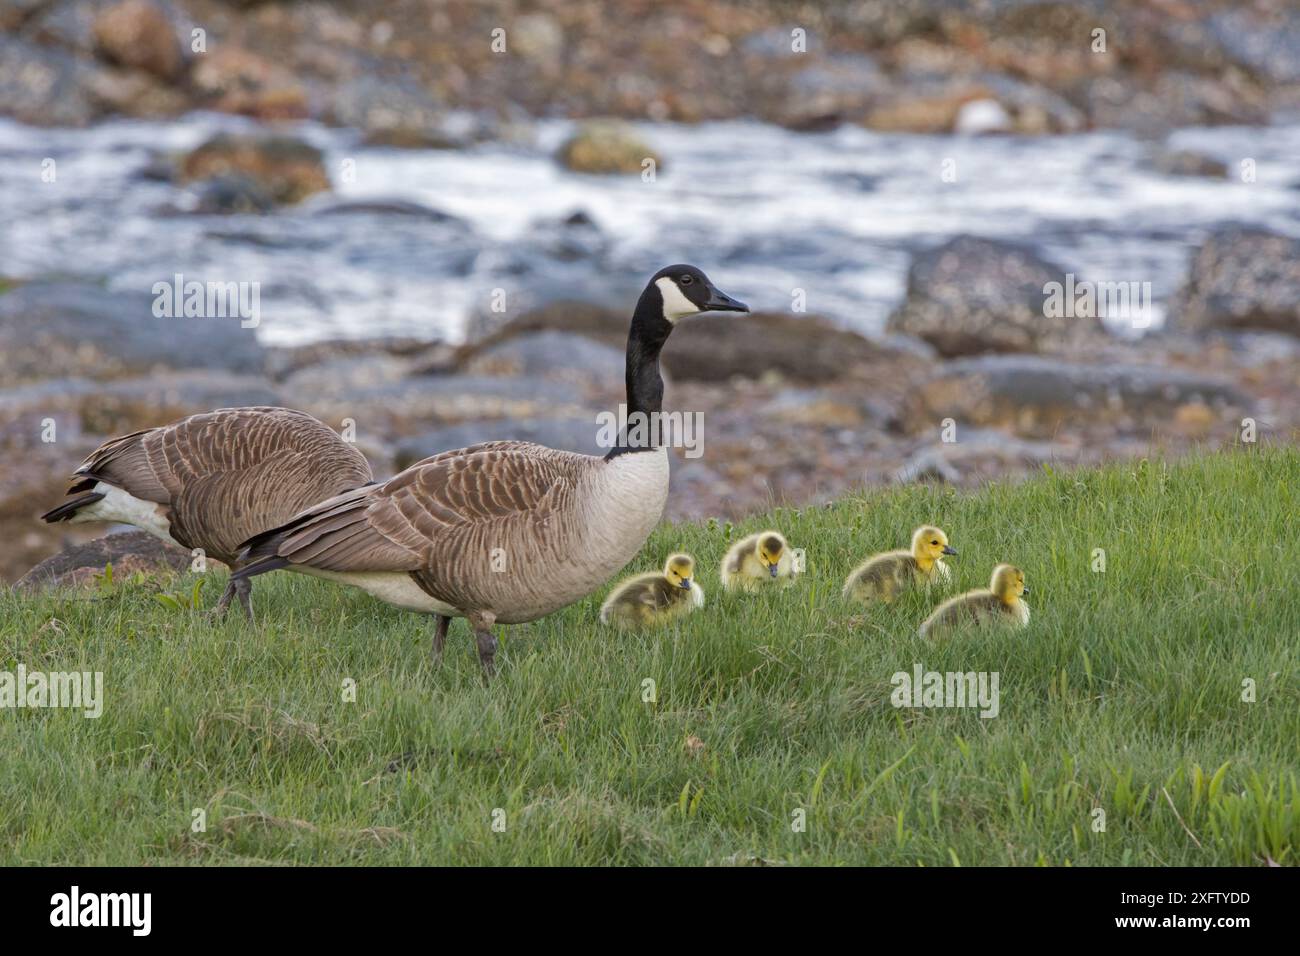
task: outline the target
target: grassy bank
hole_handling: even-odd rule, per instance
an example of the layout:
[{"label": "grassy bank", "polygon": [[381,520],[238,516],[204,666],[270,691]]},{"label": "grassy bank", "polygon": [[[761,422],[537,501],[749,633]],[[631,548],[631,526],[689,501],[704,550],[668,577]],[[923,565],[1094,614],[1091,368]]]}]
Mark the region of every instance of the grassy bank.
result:
[{"label": "grassy bank", "polygon": [[[669,631],[617,637],[595,626],[601,593],[531,626],[504,630],[501,676],[485,689],[465,623],[455,622],[441,668],[428,662],[430,623],[351,591],[283,572],[257,580],[258,626],[234,617],[219,625],[179,606],[201,577],[116,581],[87,596],[0,597],[0,669],[104,671],[105,708],[97,721],[66,710],[0,710],[0,863],[707,863],[746,862],[913,864],[1296,864],[1300,836],[1300,571],[1296,538],[1300,453],[1279,449],[1052,475],[967,495],[920,487],[874,492],[829,507],[757,518],[734,529],[699,524],[660,528],[633,569],[651,569],[680,546],[700,559],[710,606]],[[914,633],[934,599],[918,595],[871,614],[841,604],[841,579],[865,553],[902,544],[922,521],[942,524],[962,555],[952,563],[959,587],[984,586],[995,561],[1012,560],[1026,571],[1034,617],[1024,633],[975,633],[934,645]],[[808,552],[808,573],[795,590],[753,598],[722,596],[715,575],[728,536],[771,524]],[[968,709],[894,709],[890,676],[920,663],[928,670],[999,672],[1001,713],[989,720]],[[211,606],[225,579],[215,572],[203,581],[203,602]],[[1255,702],[1242,701],[1244,679],[1254,680]],[[1105,549],[1105,572],[1093,571],[1095,549]],[[206,812],[206,831],[192,829],[195,809]],[[344,701],[347,678],[356,681],[356,702]],[[647,678],[657,700],[643,703]]]}]

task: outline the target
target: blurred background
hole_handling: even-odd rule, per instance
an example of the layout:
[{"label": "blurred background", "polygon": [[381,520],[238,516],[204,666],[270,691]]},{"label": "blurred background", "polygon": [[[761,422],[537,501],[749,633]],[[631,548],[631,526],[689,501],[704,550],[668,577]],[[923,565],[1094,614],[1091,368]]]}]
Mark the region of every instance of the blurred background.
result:
[{"label": "blurred background", "polygon": [[[13,582],[70,535],[34,520],[63,494],[65,477],[102,438],[219,406],[284,403],[348,428],[382,475],[442,449],[505,436],[596,452],[596,413],[621,401],[627,316],[646,277],[668,262],[691,261],[757,312],[752,317],[704,316],[682,324],[666,350],[667,407],[705,413],[704,457],[676,461],[669,517],[734,516],[775,504],[814,505],[859,485],[924,480],[963,486],[1049,467],[1248,441],[1293,441],[1300,394],[1300,3],[1203,0],[748,2],[239,2],[235,0],[0,0],[0,534],[0,580]],[[153,287],[183,281],[257,284],[257,326],[229,317],[157,317]],[[1081,308],[1064,317],[1047,314],[1044,284],[1133,282],[1152,296],[1141,316]]]}]

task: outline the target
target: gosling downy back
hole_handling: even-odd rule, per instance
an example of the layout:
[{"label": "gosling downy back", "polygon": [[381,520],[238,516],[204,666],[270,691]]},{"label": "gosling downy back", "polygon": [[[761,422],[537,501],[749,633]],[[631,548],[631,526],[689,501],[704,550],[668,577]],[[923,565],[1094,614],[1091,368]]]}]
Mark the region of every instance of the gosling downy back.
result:
[{"label": "gosling downy back", "polygon": [[964,626],[993,623],[1015,627],[1025,627],[1029,620],[1029,607],[1021,598],[1029,589],[1024,583],[1024,573],[1010,564],[999,564],[993,571],[989,589],[974,590],[950,599],[939,606],[920,627],[921,636],[935,636]]},{"label": "gosling downy back", "polygon": [[910,549],[887,552],[872,556],[850,573],[845,582],[842,593],[845,598],[865,602],[876,600],[887,602],[916,584],[947,583],[952,574],[942,558],[957,553],[950,545],[946,534],[936,526],[927,525],[918,528],[913,532]]},{"label": "gosling downy back", "polygon": [[662,572],[637,575],[622,582],[613,590],[602,606],[600,616],[601,623],[636,627],[665,622],[695,610],[703,608],[705,601],[703,590],[695,579],[695,561],[690,555],[678,553],[668,557]]}]

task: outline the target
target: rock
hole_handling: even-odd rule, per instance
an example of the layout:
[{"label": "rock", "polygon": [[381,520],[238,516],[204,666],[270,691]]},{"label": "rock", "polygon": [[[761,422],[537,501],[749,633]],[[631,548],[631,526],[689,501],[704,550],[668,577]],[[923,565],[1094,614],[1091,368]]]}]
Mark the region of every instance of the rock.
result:
[{"label": "rock", "polygon": [[263,214],[271,211],[275,206],[275,201],[250,177],[236,173],[212,176],[196,183],[193,190],[195,199],[193,211],[202,214]]},{"label": "rock", "polygon": [[1300,83],[1300,11],[1279,2],[1271,12],[1266,4],[1258,4],[1254,10],[1248,5],[1216,12],[1207,18],[1207,29],[1230,57],[1271,84]]},{"label": "rock", "polygon": [[[780,313],[756,313],[748,315],[708,314],[692,316],[680,323],[664,350],[661,360],[667,377],[675,381],[724,381],[735,376],[754,379],[773,374],[795,382],[822,384],[865,362],[909,360],[913,358],[894,346],[870,340],[811,315]],[[482,340],[463,348],[457,366],[466,368],[476,355],[514,338],[548,330],[558,330],[597,340],[619,354],[615,367],[622,373],[626,343],[628,316],[618,311],[591,304],[559,302],[524,314]],[[614,352],[601,353],[612,360]]]},{"label": "rock", "polygon": [[345,402],[349,394],[358,394],[365,390],[381,387],[405,378],[410,368],[409,360],[386,354],[371,354],[354,357],[344,356],[309,366],[287,376],[283,383],[284,390],[295,399],[313,402]]},{"label": "rock", "polygon": [[191,71],[190,80],[195,94],[203,104],[212,109],[271,121],[306,118],[309,114],[309,100],[307,92],[293,74],[286,68],[238,46],[221,44],[196,58]]},{"label": "rock", "polygon": [[1272,330],[1300,337],[1300,240],[1261,229],[1238,227],[1225,227],[1212,233],[1192,256],[1187,279],[1170,309],[1170,324],[1188,331],[1203,332],[1209,330]]},{"label": "rock", "polygon": [[113,291],[89,283],[51,281],[26,283],[0,296],[0,382],[9,385],[44,381],[55,368],[63,375],[101,380],[148,374],[161,369],[221,369],[233,373],[260,374],[264,355],[253,328],[242,328],[238,318],[156,318],[153,313],[153,298],[150,294]]},{"label": "rock", "polygon": [[602,231],[597,223],[584,211],[579,210],[556,220],[548,219],[535,222],[525,241],[526,251],[534,256],[539,249],[549,258],[567,262],[599,259],[607,253],[611,245],[610,240]]},{"label": "rock", "polygon": [[442,104],[419,82],[408,77],[390,78],[362,75],[342,83],[334,90],[326,116],[334,124],[361,130],[366,144],[410,148],[462,148],[484,138],[483,125],[474,114],[460,114],[458,118],[449,118]]},{"label": "rock", "polygon": [[409,337],[384,336],[365,339],[336,339],[319,341],[300,346],[272,347],[267,349],[267,370],[273,379],[282,380],[297,372],[335,360],[381,355],[386,355],[409,359],[416,357],[426,359],[433,350],[450,351],[450,347],[438,342]]},{"label": "rock", "polygon": [[1040,135],[1081,132],[1088,126],[1088,120],[1083,112],[1063,96],[1041,86],[1025,82],[1000,73],[980,73],[977,78],[978,84],[989,90],[999,104],[1009,113],[1010,131],[1022,135]]},{"label": "rock", "polygon": [[980,86],[956,84],[932,90],[908,88],[895,92],[890,100],[870,110],[863,122],[866,127],[880,132],[899,133],[932,134],[953,132],[958,115],[967,103],[989,99],[989,92]]},{"label": "rock", "polygon": [[[788,425],[824,428],[856,429],[866,421],[869,403],[860,400],[849,400],[844,395],[824,390],[805,388],[792,388],[783,390],[763,406],[761,413],[765,418]],[[880,409],[870,409],[878,414]]]},{"label": "rock", "polygon": [[16,38],[0,35],[0,112],[28,124],[40,126],[85,126],[102,116],[104,109],[89,89],[94,69],[63,51],[46,49]]},{"label": "rock", "polygon": [[967,428],[959,433],[959,441],[922,448],[913,454],[892,476],[896,483],[932,482],[971,487],[1009,473],[1018,474],[1036,468],[1047,462],[1070,462],[1078,458],[1077,447],[1057,441],[1027,441],[998,431]]},{"label": "rock", "polygon": [[962,427],[971,425],[1005,427],[1023,435],[1052,436],[1062,425],[1143,431],[1171,425],[1180,406],[1196,403],[1216,411],[1220,420],[1234,427],[1240,422],[1226,412],[1248,408],[1249,400],[1231,383],[1215,377],[1155,365],[1081,364],[1044,356],[986,356],[947,363],[913,393],[913,405],[905,419],[917,429],[939,428],[945,418],[955,419],[960,443]]},{"label": "rock", "polygon": [[1046,283],[1065,282],[1064,271],[1023,246],[971,236],[958,236],[936,248],[915,256],[909,270],[906,300],[888,319],[888,330],[918,337],[931,345],[944,357],[989,352],[1036,352],[1060,350],[1105,336],[1099,318],[1049,317],[1045,314]]},{"label": "rock", "polygon": [[1152,85],[1145,85],[1130,75],[1110,75],[1096,78],[1081,86],[1076,92],[1095,126],[1126,129],[1144,136],[1161,136],[1181,127],[1217,125],[1267,125],[1269,120],[1267,103],[1263,92],[1235,74],[1228,74],[1222,79],[1181,71],[1169,71],[1159,75]]},{"label": "rock", "polygon": [[89,74],[86,81],[86,90],[103,111],[138,117],[169,117],[178,115],[188,108],[188,100],[183,91],[144,72],[125,69],[103,68]]},{"label": "rock", "polygon": [[625,347],[630,316],[629,311],[610,308],[608,301],[635,302],[642,285],[634,281],[620,282],[618,276],[592,276],[587,269],[567,271],[561,279],[553,268],[546,273],[530,276],[527,284],[509,297],[507,313],[501,314],[484,308],[470,314],[466,337],[469,349],[478,348],[522,332],[555,329],[576,332],[619,347]]},{"label": "rock", "polygon": [[22,424],[31,435],[39,435],[42,421],[52,416],[59,425],[59,434],[66,434],[68,424],[74,429],[73,434],[115,435],[164,424],[189,415],[222,407],[283,404],[279,393],[258,377],[208,370],[189,370],[180,372],[160,372],[147,377],[101,382],[80,378],[58,378],[0,392],[0,425]]},{"label": "rock", "polygon": [[1153,162],[1154,169],[1165,175],[1176,176],[1193,176],[1226,179],[1228,175],[1227,163],[1191,150],[1163,150],[1156,153]]},{"label": "rock", "polygon": [[[839,54],[821,58],[789,75],[783,70],[772,71],[761,81],[772,89],[764,93],[763,116],[790,129],[812,131],[829,129],[843,122],[857,122],[864,118],[873,104],[890,91],[891,85],[873,58],[864,54]],[[784,52],[789,55],[790,38],[787,31],[777,31],[784,35]]]},{"label": "rock", "polygon": [[630,125],[616,121],[603,120],[584,123],[561,147],[556,157],[562,165],[575,172],[595,174],[642,173],[645,160],[653,160],[657,168],[662,169],[662,158],[641,139]]},{"label": "rock", "polygon": [[525,440],[562,450],[601,456],[609,449],[601,447],[599,442],[600,426],[594,413],[586,416],[558,418],[539,417],[474,421],[432,429],[403,440],[397,444],[394,463],[397,469],[405,468],[417,461],[444,451],[487,441],[504,440]]},{"label": "rock", "polygon": [[912,456],[895,474],[896,483],[934,482],[958,485],[962,476],[960,471],[948,461],[942,451],[935,449],[926,449]]},{"label": "rock", "polygon": [[360,437],[410,435],[433,424],[445,424],[477,419],[526,418],[559,414],[583,415],[588,410],[582,389],[551,380],[473,375],[406,375],[409,363],[378,357],[351,360],[343,359],[293,374],[281,385],[288,403],[328,420],[355,419]]},{"label": "rock", "polygon": [[412,217],[438,223],[456,223],[465,224],[463,219],[435,208],[404,199],[373,199],[351,200],[328,197],[323,201],[311,204],[310,212],[315,215],[363,215]]},{"label": "rock", "polygon": [[99,13],[94,19],[93,32],[97,53],[108,61],[117,65],[143,71],[165,81],[172,81],[178,77],[184,66],[181,47],[169,18],[160,7],[146,0],[122,0]]},{"label": "rock", "polygon": [[39,14],[49,0],[8,0],[0,5],[0,31],[15,32],[29,20]]},{"label": "rock", "polygon": [[547,71],[557,71],[562,64],[565,42],[564,29],[553,16],[545,13],[532,13],[515,17],[509,29],[509,42],[511,51],[518,54]]},{"label": "rock", "polygon": [[961,135],[976,135],[1011,132],[1013,125],[1012,118],[998,101],[991,99],[977,99],[964,103],[959,110],[953,124],[954,132]]},{"label": "rock", "polygon": [[297,203],[307,196],[330,189],[330,182],[319,150],[299,140],[287,136],[219,134],[190,152],[181,160],[179,174],[182,182],[192,182],[218,176],[243,175],[278,203]]},{"label": "rock", "polygon": [[857,364],[878,360],[892,351],[853,332],[839,329],[812,315],[777,313],[755,313],[750,315],[704,314],[681,321],[665,349],[662,362],[675,380],[719,381],[734,377],[757,378],[774,373],[793,382],[821,384],[843,375]]},{"label": "rock", "polygon": [[575,333],[553,330],[521,334],[476,351],[463,363],[462,370],[471,375],[495,375],[537,377],[569,382],[586,389],[617,395],[624,390],[625,350]]},{"label": "rock", "polygon": [[89,572],[102,573],[106,565],[113,564],[116,580],[121,575],[139,570],[182,571],[190,567],[191,555],[181,548],[166,544],[149,533],[137,530],[108,535],[85,543],[70,545],[31,569],[15,583],[15,590],[30,592],[51,588],[78,586],[86,582]]}]

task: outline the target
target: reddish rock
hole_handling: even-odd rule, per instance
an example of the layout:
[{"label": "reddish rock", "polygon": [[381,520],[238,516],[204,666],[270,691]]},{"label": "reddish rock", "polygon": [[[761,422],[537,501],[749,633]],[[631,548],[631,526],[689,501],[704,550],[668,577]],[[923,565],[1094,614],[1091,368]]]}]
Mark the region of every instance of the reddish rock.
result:
[{"label": "reddish rock", "polygon": [[145,72],[164,80],[173,80],[182,72],[184,64],[181,47],[171,23],[162,9],[147,0],[125,0],[106,9],[94,19],[93,34],[97,53],[111,63]]},{"label": "reddish rock", "polygon": [[80,586],[103,574],[106,565],[113,564],[115,577],[139,571],[182,571],[190,565],[191,557],[187,551],[166,544],[144,531],[131,531],[107,536],[84,543],[71,545],[32,568],[16,584],[14,589],[31,591],[54,587]]}]

